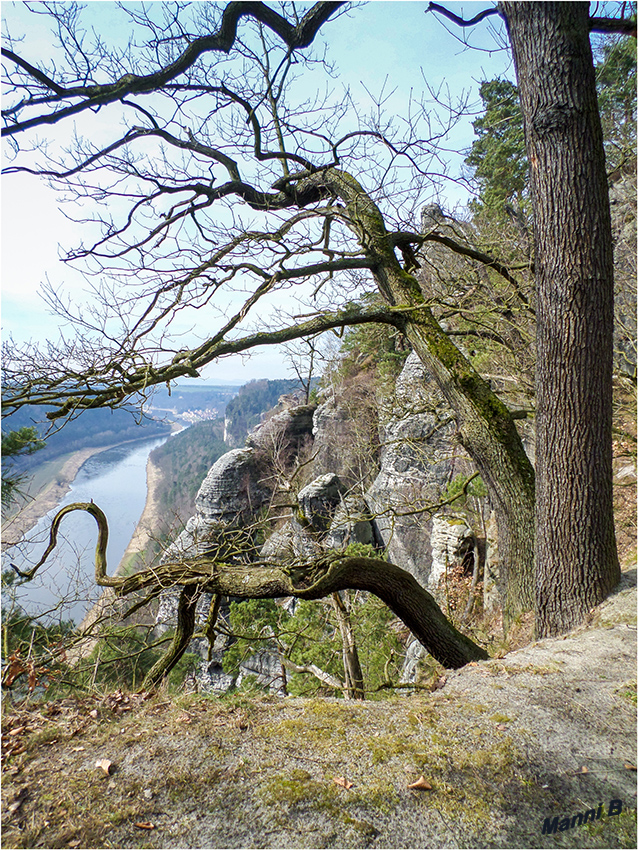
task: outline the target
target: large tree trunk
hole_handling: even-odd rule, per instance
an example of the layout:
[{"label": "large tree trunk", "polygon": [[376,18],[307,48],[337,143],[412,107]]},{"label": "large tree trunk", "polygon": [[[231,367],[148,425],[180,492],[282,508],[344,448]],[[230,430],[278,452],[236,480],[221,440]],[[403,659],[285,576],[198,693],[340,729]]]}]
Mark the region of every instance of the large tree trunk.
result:
[{"label": "large tree trunk", "polygon": [[510,412],[441,329],[428,307],[423,312],[419,321],[411,321],[406,324],[406,334],[420,358],[436,379],[441,390],[456,413],[459,440],[478,468],[487,487],[491,503],[495,511],[498,530],[499,580],[505,627],[517,614],[534,608],[534,586],[533,569],[534,547],[534,470],[526,454]]},{"label": "large tree trunk", "polygon": [[594,68],[589,40],[588,2],[503,3],[500,8],[504,12],[514,55],[525,124],[526,147],[530,165],[534,217],[537,300],[536,563],[536,627],[539,636],[561,633],[578,624],[592,607],[604,599],[620,578],[614,531],[612,491],[612,436],[613,268],[611,227],[602,134],[596,96]]}]

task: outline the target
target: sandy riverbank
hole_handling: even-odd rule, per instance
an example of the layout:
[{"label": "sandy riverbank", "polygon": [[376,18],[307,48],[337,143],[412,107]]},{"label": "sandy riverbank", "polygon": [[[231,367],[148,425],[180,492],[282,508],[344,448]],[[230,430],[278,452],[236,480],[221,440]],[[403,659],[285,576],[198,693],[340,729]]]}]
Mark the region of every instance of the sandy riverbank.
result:
[{"label": "sandy riverbank", "polygon": [[[159,510],[158,493],[158,487],[162,478],[160,469],[148,458],[146,469],[147,485],[147,497],[143,512],[120,562],[115,570],[114,575],[122,574],[136,554],[144,552],[156,532],[161,518]],[[110,610],[115,607],[116,597],[113,588],[106,588],[96,603],[86,614],[78,628],[78,632],[86,634],[86,638],[79,642],[71,651],[68,659],[73,663],[90,654],[97,641],[96,637],[92,634],[93,628],[98,622],[109,616]]]},{"label": "sandy riverbank", "polygon": [[161,481],[161,470],[148,458],[146,469],[147,485],[147,498],[142,514],[129,543],[115,572],[116,576],[124,569],[132,556],[145,550],[157,532],[161,517],[159,510],[158,493],[158,486]]},{"label": "sandy riverbank", "polygon": [[[70,488],[82,465],[92,456],[140,440],[130,440],[122,442],[98,447],[89,447],[46,462],[29,474],[31,480],[26,489],[28,502],[18,511],[4,520],[2,530],[2,550],[14,545],[22,539],[26,533],[32,529],[42,517],[58,506]],[[171,433],[177,433],[184,428],[175,422],[171,424]],[[148,527],[151,508],[144,507],[148,514],[146,523]],[[153,481],[153,487],[160,472],[155,469]],[[133,538],[134,540],[139,530],[139,523]],[[133,551],[140,551],[144,547],[140,546]],[[147,468],[147,482],[149,473]]]},{"label": "sandy riverbank", "polygon": [[3,550],[8,547],[16,544],[36,525],[38,521],[58,505],[70,489],[72,483],[83,464],[92,456],[114,447],[112,446],[103,446],[83,449],[73,453],[66,459],[60,458],[48,462],[50,480],[15,514],[3,522],[2,541]]}]

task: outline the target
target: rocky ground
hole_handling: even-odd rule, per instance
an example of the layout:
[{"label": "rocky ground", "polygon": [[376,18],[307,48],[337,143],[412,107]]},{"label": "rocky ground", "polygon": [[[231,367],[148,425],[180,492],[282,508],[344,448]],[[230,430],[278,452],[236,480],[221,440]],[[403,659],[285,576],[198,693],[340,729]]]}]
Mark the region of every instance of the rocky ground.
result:
[{"label": "rocky ground", "polygon": [[[13,706],[5,699],[3,721],[3,761],[2,842],[4,847],[209,847],[276,848],[329,847],[636,847],[636,603],[635,572],[625,573],[620,589],[594,612],[588,624],[565,637],[537,642],[503,657],[448,673],[440,690],[356,704],[330,699],[281,699],[241,696],[223,697],[110,694],[101,699],[71,698],[55,702]],[[592,823],[571,828],[571,818],[594,807],[601,816]],[[548,836],[542,832],[546,817],[570,828]]]}]

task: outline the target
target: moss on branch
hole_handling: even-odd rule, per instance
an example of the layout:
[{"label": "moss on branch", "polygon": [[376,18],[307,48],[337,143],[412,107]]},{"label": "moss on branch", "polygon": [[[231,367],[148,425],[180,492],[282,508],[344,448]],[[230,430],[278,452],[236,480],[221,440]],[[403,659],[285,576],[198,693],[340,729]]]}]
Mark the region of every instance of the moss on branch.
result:
[{"label": "moss on branch", "polygon": [[352,589],[369,591],[382,599],[407,626],[433,656],[446,667],[458,668],[471,661],[485,659],[489,654],[455,629],[443,614],[432,596],[408,573],[395,565],[379,559],[347,556],[336,553],[306,563],[294,562],[282,566],[263,562],[244,564],[218,560],[211,554],[160,565],[126,577],[116,578],[107,576],[106,548],[108,537],[108,524],[104,514],[94,503],[73,503],[60,510],[53,521],[49,544],[44,555],[32,570],[21,575],[31,580],[56,545],[59,523],[65,515],[76,510],[88,512],[95,518],[98,525],[95,570],[97,585],[113,588],[117,596],[122,597],[146,588],[156,592],[181,587],[176,636],[162,665],[158,661],[158,669],[167,672],[184,651],[193,632],[196,601],[202,592],[241,598],[278,598],[291,596],[309,600],[319,599],[341,590]]}]

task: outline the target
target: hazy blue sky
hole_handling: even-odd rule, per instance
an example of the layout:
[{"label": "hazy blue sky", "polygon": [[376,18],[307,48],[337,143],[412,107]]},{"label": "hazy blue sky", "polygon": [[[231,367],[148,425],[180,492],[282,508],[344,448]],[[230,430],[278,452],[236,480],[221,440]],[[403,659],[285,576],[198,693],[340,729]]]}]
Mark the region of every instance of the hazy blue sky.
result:
[{"label": "hazy blue sky", "polygon": [[[465,48],[459,39],[463,32],[432,14],[425,14],[428,3],[380,0],[357,7],[347,16],[325,26],[321,36],[329,43],[329,58],[337,64],[339,81],[350,86],[356,98],[367,99],[366,90],[376,93],[384,87],[395,92],[386,107],[399,115],[405,109],[411,87],[417,93],[425,89],[424,78],[435,89],[445,82],[454,96],[464,89],[473,89],[472,102],[478,103],[478,84],[484,79],[513,74],[508,53],[497,49],[489,30],[501,23],[494,17],[478,25],[467,37],[478,50]],[[37,292],[45,277],[56,286],[62,285],[73,298],[85,287],[80,277],[59,261],[59,250],[71,247],[82,238],[78,226],[66,220],[54,193],[34,178],[9,175],[2,182],[2,243],[3,333],[11,332],[17,340],[57,337],[55,318],[49,315]],[[279,351],[269,350],[242,361],[239,357],[208,369],[206,379],[224,378],[242,381],[257,377],[285,377],[288,368]],[[48,38],[44,19],[31,17],[20,3],[2,3],[2,13],[13,35],[25,33],[21,53],[32,62],[46,54]],[[91,4],[90,14],[106,38],[121,23],[114,3],[100,0]],[[470,116],[448,142],[454,149],[465,150],[473,139]],[[470,17],[491,3],[446,3],[454,12]],[[464,199],[460,190],[451,183],[439,201],[450,209]]]}]

